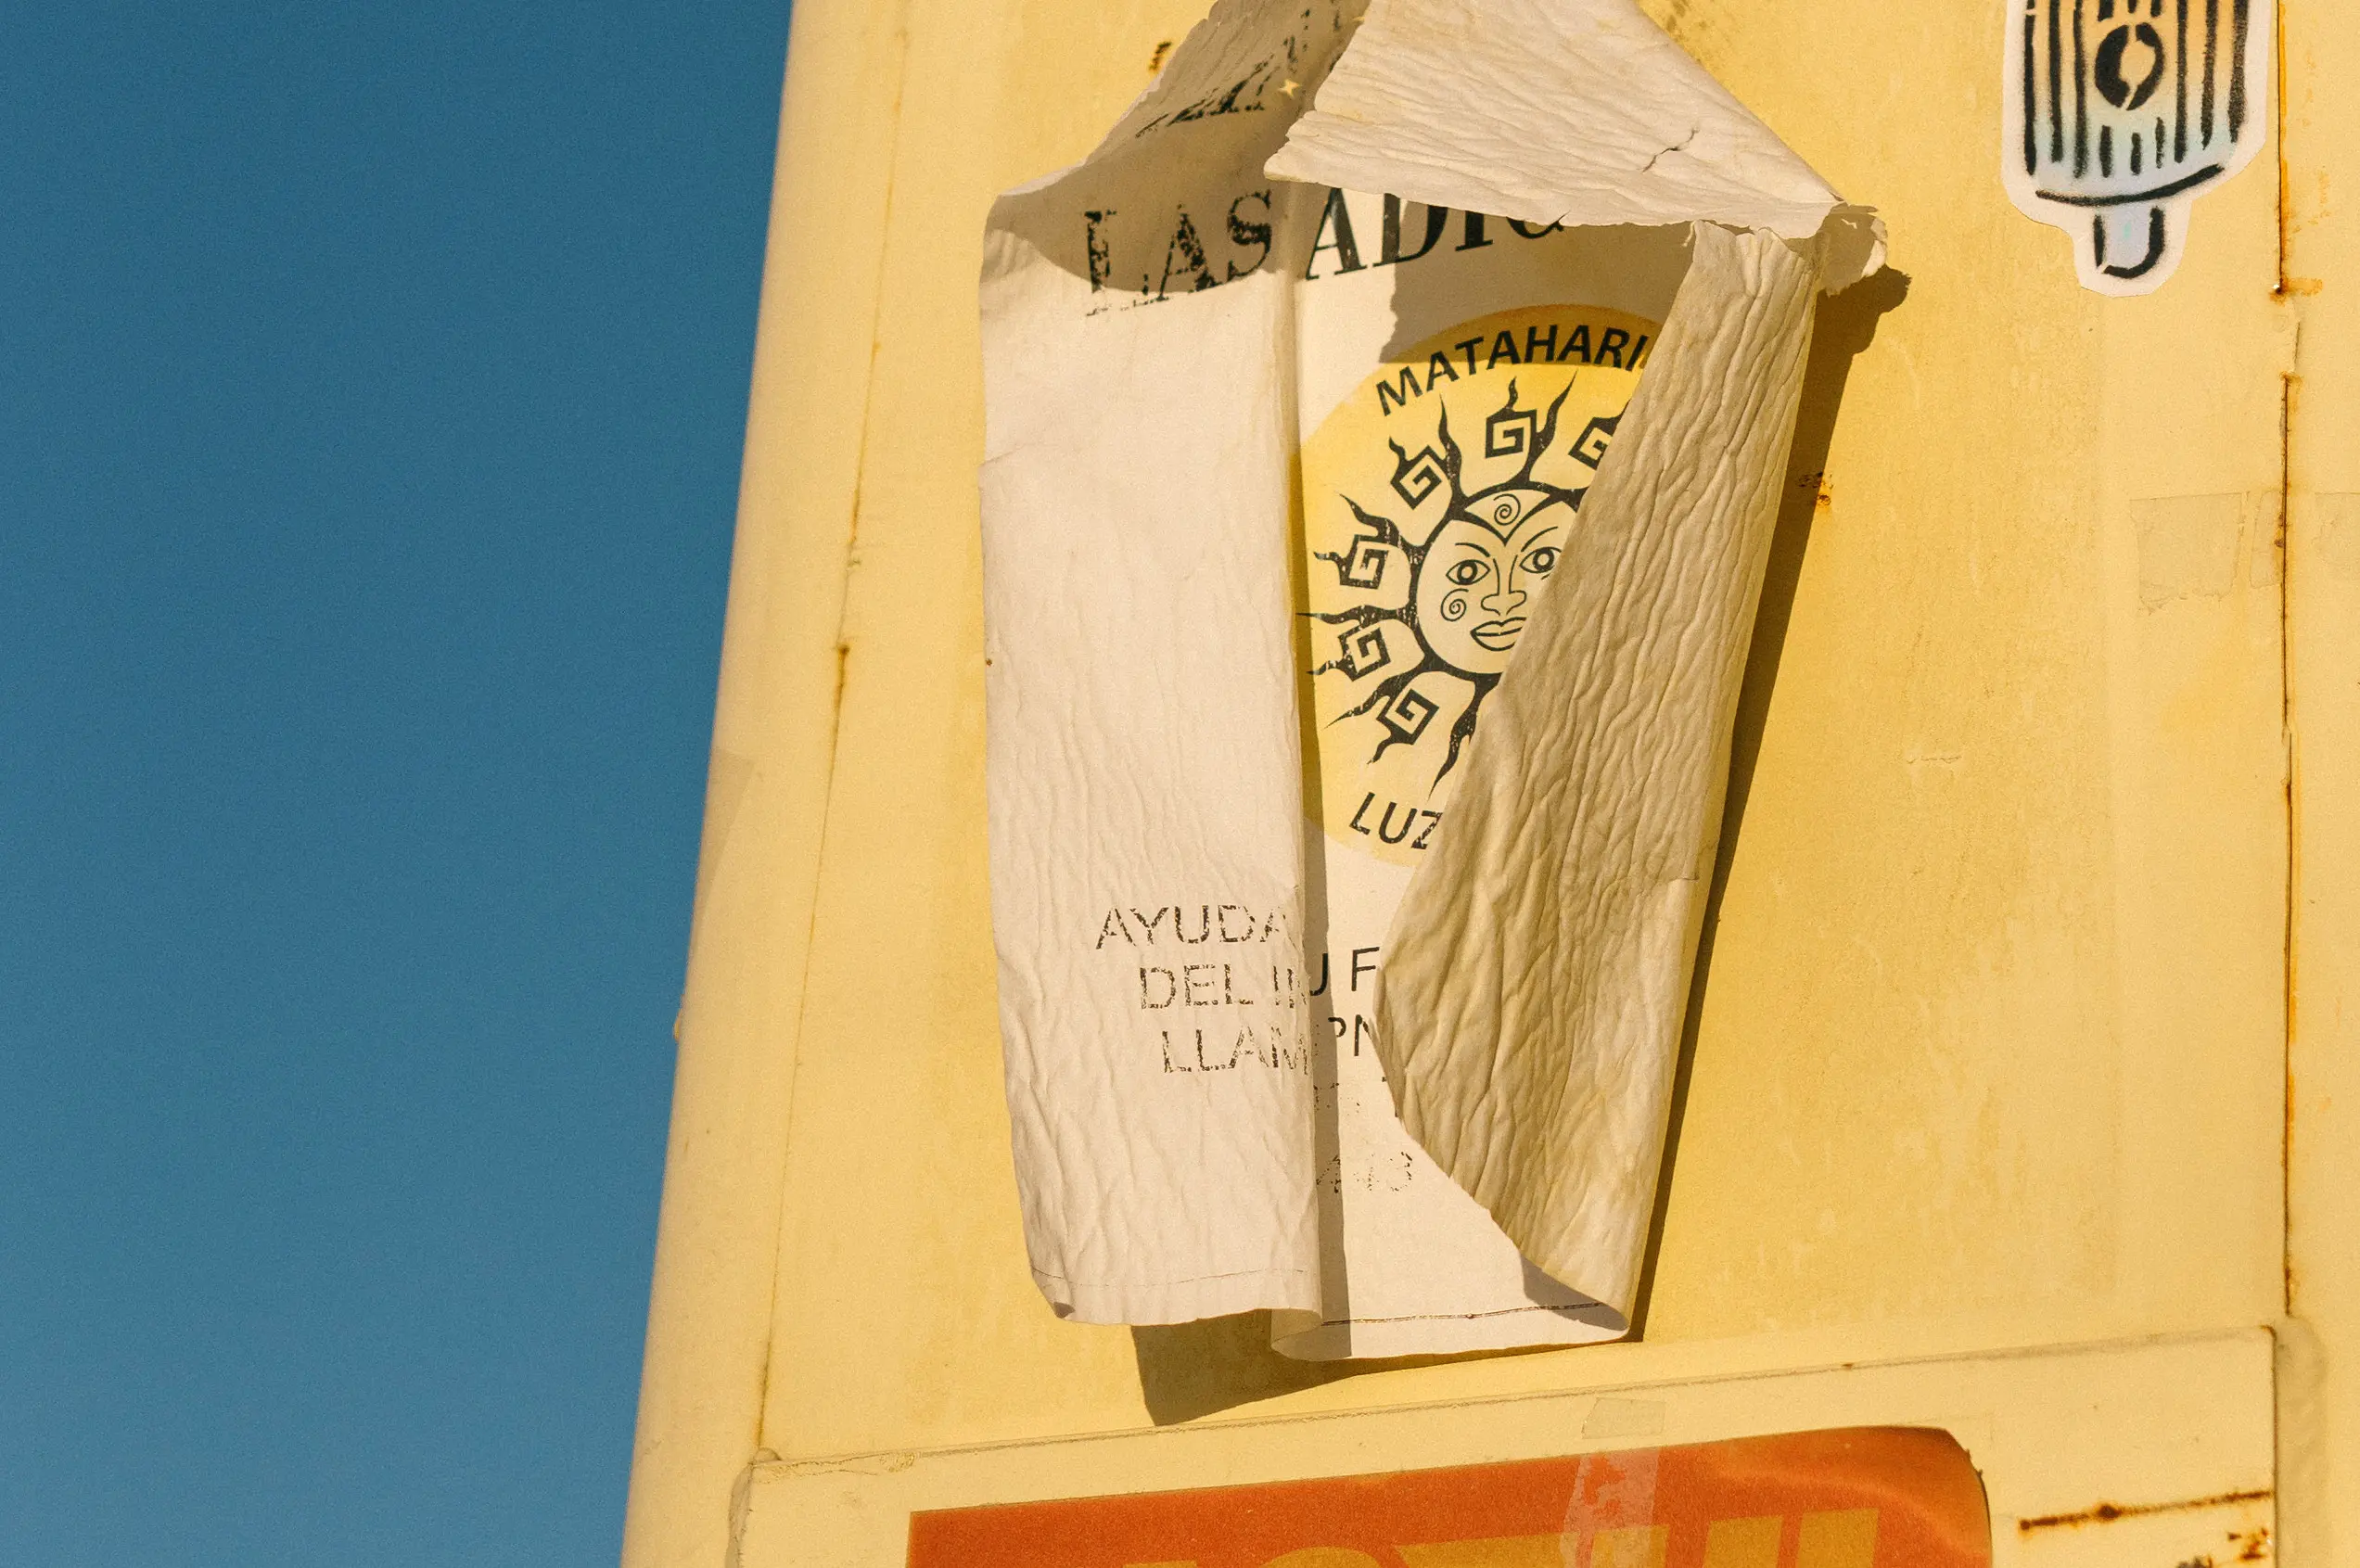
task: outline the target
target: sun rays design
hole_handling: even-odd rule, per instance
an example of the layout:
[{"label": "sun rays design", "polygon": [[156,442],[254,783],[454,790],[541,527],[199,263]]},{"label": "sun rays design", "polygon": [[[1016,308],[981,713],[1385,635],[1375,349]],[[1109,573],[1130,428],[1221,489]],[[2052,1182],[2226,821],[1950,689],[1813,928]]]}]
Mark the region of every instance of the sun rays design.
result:
[{"label": "sun rays design", "polygon": [[[1475,727],[1482,705],[1501,678],[1539,591],[1558,564],[1587,487],[1572,490],[1537,477],[1535,468],[1554,445],[1570,383],[1543,409],[1521,405],[1517,381],[1510,379],[1505,402],[1484,421],[1482,453],[1496,475],[1500,459],[1518,463],[1509,478],[1467,490],[1467,458],[1451,430],[1447,405],[1437,414],[1435,439],[1412,453],[1388,436],[1396,462],[1389,488],[1397,504],[1377,511],[1339,490],[1358,526],[1346,546],[1311,554],[1334,568],[1338,593],[1380,595],[1408,580],[1399,603],[1366,602],[1332,611],[1306,610],[1308,618],[1337,629],[1332,652],[1311,674],[1342,674],[1354,685],[1376,676],[1376,683],[1328,724],[1373,715],[1383,733],[1367,760],[1423,737],[1454,700],[1459,704],[1435,784],[1451,772]],[[1595,469],[1620,415],[1591,417],[1566,453],[1584,467]]]}]

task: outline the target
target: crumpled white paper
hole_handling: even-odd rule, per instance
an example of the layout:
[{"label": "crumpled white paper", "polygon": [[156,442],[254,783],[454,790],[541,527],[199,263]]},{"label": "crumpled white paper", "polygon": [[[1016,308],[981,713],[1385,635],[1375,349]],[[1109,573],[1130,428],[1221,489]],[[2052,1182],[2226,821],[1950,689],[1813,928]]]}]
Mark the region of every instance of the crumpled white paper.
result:
[{"label": "crumpled white paper", "polygon": [[1661,1155],[1679,1026],[1726,773],[1729,732],[1818,292],[1878,265],[1882,237],[1627,0],[1224,0],[1085,162],[1002,197],[989,220],[982,292],[988,427],[983,482],[991,866],[1009,1097],[1027,1241],[1037,1282],[1062,1315],[1142,1324],[1270,1307],[1279,1347],[1302,1356],[1385,1355],[1612,1338],[1626,1331]]}]

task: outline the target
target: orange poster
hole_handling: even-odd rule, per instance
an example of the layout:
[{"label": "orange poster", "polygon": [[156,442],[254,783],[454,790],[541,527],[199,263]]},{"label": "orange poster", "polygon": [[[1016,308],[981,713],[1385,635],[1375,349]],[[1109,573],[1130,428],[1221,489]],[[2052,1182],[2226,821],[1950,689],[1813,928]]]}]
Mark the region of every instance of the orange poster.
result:
[{"label": "orange poster", "polygon": [[1992,1554],[1982,1484],[1963,1449],[1945,1432],[1909,1428],[1859,1428],[1681,1447],[1435,1470],[920,1512],[912,1516],[909,1568],[1987,1568]]}]

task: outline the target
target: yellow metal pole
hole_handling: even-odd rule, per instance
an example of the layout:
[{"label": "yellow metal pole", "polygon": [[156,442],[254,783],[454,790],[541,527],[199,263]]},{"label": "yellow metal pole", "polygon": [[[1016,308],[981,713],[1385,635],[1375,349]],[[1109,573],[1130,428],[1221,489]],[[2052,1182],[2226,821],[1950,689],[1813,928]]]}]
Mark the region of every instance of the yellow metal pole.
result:
[{"label": "yellow metal pole", "polygon": [[690,957],[678,1035],[680,1047],[622,1562],[630,1568],[713,1567],[727,1549],[732,1488],[757,1454],[769,1363],[780,1208],[802,1020],[805,956],[830,798],[844,662],[840,625],[867,406],[861,394],[874,333],[903,41],[899,6],[804,0],[793,19]]}]

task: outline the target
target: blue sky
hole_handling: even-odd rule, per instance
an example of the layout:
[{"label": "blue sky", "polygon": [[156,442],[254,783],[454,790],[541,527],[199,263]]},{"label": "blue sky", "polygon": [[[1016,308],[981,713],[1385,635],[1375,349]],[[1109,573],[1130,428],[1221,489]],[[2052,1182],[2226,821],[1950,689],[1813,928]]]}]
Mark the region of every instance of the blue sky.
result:
[{"label": "blue sky", "polygon": [[0,1562],[32,1565],[610,1563],[619,1538],[775,126],[786,3],[121,5],[49,0],[0,19]]}]

